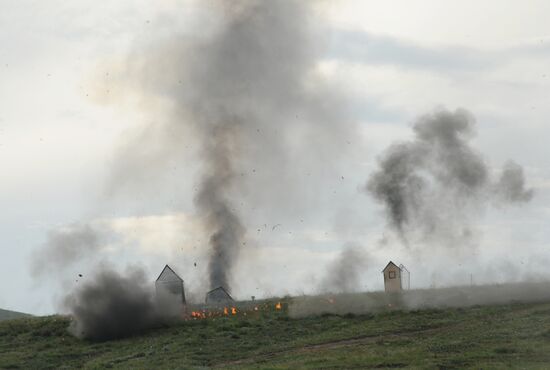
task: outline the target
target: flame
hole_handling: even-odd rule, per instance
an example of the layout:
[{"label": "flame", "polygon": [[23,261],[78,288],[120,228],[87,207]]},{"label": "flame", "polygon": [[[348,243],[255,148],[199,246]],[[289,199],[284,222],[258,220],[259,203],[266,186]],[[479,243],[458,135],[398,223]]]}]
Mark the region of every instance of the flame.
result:
[{"label": "flame", "polygon": [[197,319],[206,318],[206,313],[204,312],[196,311],[192,311],[191,313],[191,317]]},{"label": "flame", "polygon": [[[186,320],[211,319],[214,320],[217,318],[225,316],[236,316],[234,317],[251,315],[255,312],[264,311],[270,311],[273,307],[271,302],[267,302],[260,305],[253,306],[245,308],[238,308],[235,306],[223,307],[223,311],[221,308],[213,310],[204,309],[200,309],[196,311],[188,311],[184,318]],[[283,309],[281,301],[277,301],[274,305],[275,310],[281,310]]]}]

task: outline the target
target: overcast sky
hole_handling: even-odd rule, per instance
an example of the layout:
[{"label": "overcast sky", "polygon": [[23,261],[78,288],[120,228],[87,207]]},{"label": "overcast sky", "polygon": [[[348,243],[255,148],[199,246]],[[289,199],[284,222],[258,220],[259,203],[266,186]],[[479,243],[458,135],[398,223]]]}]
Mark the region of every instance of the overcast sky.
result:
[{"label": "overcast sky", "polygon": [[[546,1],[436,1],[339,1],[316,2],[315,13],[326,48],[314,67],[327,83],[345,93],[351,113],[361,129],[349,142],[355,148],[340,166],[338,177],[324,179],[317,186],[325,189],[306,201],[307,212],[297,206],[295,214],[263,210],[251,211],[245,221],[253,244],[239,265],[234,293],[239,298],[264,295],[312,293],[318,291],[328,265],[348,242],[362,247],[369,255],[362,278],[362,289],[375,290],[383,287],[380,271],[390,259],[409,267],[412,287],[469,283],[471,278],[487,283],[548,276],[550,229],[550,123],[546,122],[550,114],[550,3]],[[60,297],[91,272],[91,261],[70,267],[63,275],[32,277],[31,260],[43,246],[51,231],[82,222],[105,226],[118,237],[92,259],[121,268],[138,262],[154,279],[166,262],[172,264],[186,282],[186,290],[200,294],[206,263],[205,250],[206,236],[201,233],[192,202],[197,162],[181,163],[160,189],[153,180],[138,191],[112,190],[113,162],[126,138],[152,119],[140,97],[117,84],[127,59],[140,50],[141,41],[182,33],[199,38],[210,30],[208,1],[57,1],[0,0],[0,307],[37,314],[56,312]],[[420,254],[397,243],[382,243],[388,226],[382,207],[361,190],[376,165],[377,156],[391,143],[412,138],[411,125],[419,116],[443,105],[451,110],[462,107],[470,111],[477,120],[475,146],[495,173],[509,158],[524,166],[528,185],[536,189],[532,202],[518,207],[489,209],[475,220],[480,237],[474,251],[462,254],[444,248]]]}]

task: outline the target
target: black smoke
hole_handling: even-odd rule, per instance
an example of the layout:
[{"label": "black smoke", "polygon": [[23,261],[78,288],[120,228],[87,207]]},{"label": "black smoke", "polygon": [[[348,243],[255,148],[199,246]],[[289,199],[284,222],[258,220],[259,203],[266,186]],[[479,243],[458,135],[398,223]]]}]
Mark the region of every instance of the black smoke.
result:
[{"label": "black smoke", "polygon": [[78,337],[96,341],[101,341],[126,337],[138,334],[147,329],[160,325],[170,318],[161,314],[167,310],[158,306],[151,283],[147,278],[143,270],[136,268],[123,275],[109,268],[102,267],[93,277],[65,298],[64,302],[65,308],[72,314],[72,322],[70,328],[71,333]]},{"label": "black smoke", "polygon": [[[177,296],[160,299],[155,294],[153,281],[148,278],[144,270],[138,267],[132,267],[120,274],[115,268],[101,261],[101,252],[106,249],[109,239],[109,229],[97,223],[75,224],[60,228],[50,232],[47,241],[41,250],[32,257],[32,274],[37,278],[51,277],[66,278],[66,273],[77,266],[85,270],[62,284],[67,289],[72,284],[73,290],[62,300],[62,308],[72,316],[70,332],[78,337],[96,341],[101,341],[126,337],[138,334],[145,330],[180,318],[182,313],[181,298]],[[68,284],[76,277],[76,283]],[[81,265],[85,260],[85,266]]]},{"label": "black smoke", "polygon": [[483,157],[471,144],[471,140],[474,136],[475,120],[472,114],[462,108],[452,112],[442,108],[420,118],[413,126],[415,137],[412,141],[393,144],[379,157],[379,169],[372,174],[367,182],[366,189],[375,199],[384,204],[390,225],[406,243],[414,233],[419,233],[425,239],[444,237],[450,244],[453,240],[461,242],[472,234],[469,220],[475,210],[482,210],[485,205],[494,202],[505,204],[530,201],[534,190],[526,189],[523,168],[513,162],[507,163],[498,181],[492,181],[490,170]]}]

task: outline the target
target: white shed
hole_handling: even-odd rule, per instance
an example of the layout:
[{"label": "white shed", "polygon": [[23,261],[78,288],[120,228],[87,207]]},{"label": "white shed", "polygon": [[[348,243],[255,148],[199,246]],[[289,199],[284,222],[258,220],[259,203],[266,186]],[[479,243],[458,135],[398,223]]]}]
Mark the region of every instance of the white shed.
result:
[{"label": "white shed", "polygon": [[401,279],[402,269],[391,261],[390,261],[383,270],[385,292],[400,292],[403,288]]}]

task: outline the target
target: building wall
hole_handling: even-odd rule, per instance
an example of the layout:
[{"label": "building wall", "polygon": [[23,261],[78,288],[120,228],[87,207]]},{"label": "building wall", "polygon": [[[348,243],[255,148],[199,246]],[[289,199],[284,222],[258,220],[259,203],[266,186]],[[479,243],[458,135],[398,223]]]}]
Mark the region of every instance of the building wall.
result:
[{"label": "building wall", "polygon": [[172,295],[177,297],[177,300],[181,301],[181,303],[185,303],[185,297],[183,285],[182,281],[175,281],[165,282],[157,281],[155,284],[157,295]]},{"label": "building wall", "polygon": [[400,269],[396,266],[391,264],[383,271],[384,279],[385,292],[397,292],[402,290],[401,282]]},{"label": "building wall", "polygon": [[185,297],[183,285],[183,282],[179,281],[172,281],[168,282],[158,281],[155,284],[156,292],[157,308],[162,315],[177,317],[185,313]]}]

